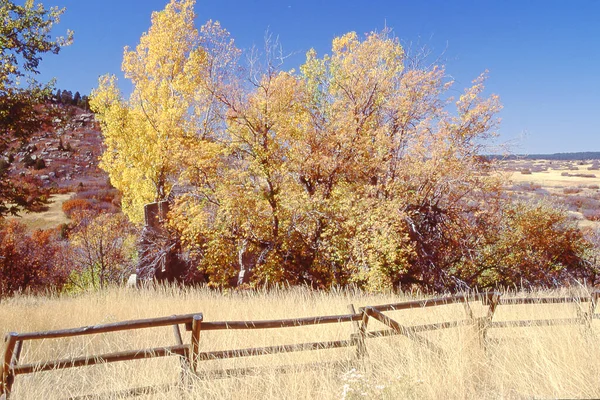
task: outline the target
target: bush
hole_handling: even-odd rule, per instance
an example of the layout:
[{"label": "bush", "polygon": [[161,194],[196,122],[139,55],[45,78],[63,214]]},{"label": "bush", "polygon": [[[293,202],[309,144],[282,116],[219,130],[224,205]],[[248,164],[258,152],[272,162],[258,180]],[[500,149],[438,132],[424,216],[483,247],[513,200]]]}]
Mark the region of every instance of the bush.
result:
[{"label": "bush", "polygon": [[35,292],[50,289],[60,289],[66,281],[69,271],[64,262],[63,247],[57,239],[55,232],[51,231],[37,231],[30,235],[26,232],[26,227],[15,220],[0,224],[0,298],[12,295],[16,292],[27,290]]},{"label": "bush", "polygon": [[10,167],[11,163],[3,158],[1,159],[0,160],[0,175],[1,175],[7,172],[9,167]]},{"label": "bush", "polygon": [[600,221],[600,210],[593,210],[585,209],[587,210],[583,210],[583,214],[584,218],[590,221]]},{"label": "bush", "polygon": [[572,280],[591,276],[590,266],[583,258],[591,246],[577,227],[576,222],[568,220],[568,215],[550,203],[531,204],[527,203],[518,203],[505,208],[504,215],[497,229],[497,234],[487,238],[487,244],[477,251],[473,267],[476,272],[478,287],[511,286],[535,286],[542,285],[557,286]]},{"label": "bush", "polygon": [[76,266],[69,279],[67,290],[72,291],[79,291],[89,289],[104,289],[108,284],[122,283],[134,270],[134,264],[132,259],[135,254],[136,237],[133,226],[129,223],[123,214],[115,214],[84,212],[79,213],[78,221],[71,234],[71,254],[73,261]]},{"label": "bush", "polygon": [[35,165],[35,161],[33,159],[30,154],[26,154],[23,159],[23,163],[25,167],[29,168]]},{"label": "bush", "polygon": [[564,188],[563,191],[564,194],[576,194],[582,192],[582,190],[581,188],[571,187],[567,187],[569,188]]},{"label": "bush", "polygon": [[44,159],[42,158],[37,158],[34,165],[34,169],[39,170],[44,169],[46,168],[46,164]]},{"label": "bush", "polygon": [[93,204],[89,201],[85,199],[71,199],[73,200],[68,200],[63,203],[62,209],[66,216],[70,218],[77,212],[79,212],[94,209]]}]

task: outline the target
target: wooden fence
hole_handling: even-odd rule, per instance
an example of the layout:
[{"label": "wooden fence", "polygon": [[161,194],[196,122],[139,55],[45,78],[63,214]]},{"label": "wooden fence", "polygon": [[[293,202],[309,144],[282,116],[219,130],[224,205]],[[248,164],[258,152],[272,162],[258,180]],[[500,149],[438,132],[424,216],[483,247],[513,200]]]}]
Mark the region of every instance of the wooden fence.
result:
[{"label": "wooden fence", "polygon": [[[349,314],[273,320],[247,321],[225,321],[205,322],[201,313],[129,321],[70,329],[27,333],[7,333],[0,373],[0,400],[8,399],[16,376],[44,371],[80,367],[113,362],[172,356],[179,356],[182,368],[182,381],[186,373],[196,374],[198,363],[202,361],[303,351],[351,347],[356,347],[356,356],[359,360],[367,354],[366,340],[395,335],[405,336],[437,355],[443,355],[445,351],[419,333],[424,332],[472,325],[477,329],[481,343],[485,347],[488,330],[495,328],[545,326],[580,324],[591,329],[593,319],[600,319],[600,314],[595,313],[600,292],[595,292],[588,296],[571,297],[503,298],[496,291],[480,294],[459,295],[381,305],[361,307],[357,313],[353,305],[349,305]],[[86,356],[20,365],[19,361],[24,342],[32,340],[59,338],[164,326],[173,326],[176,345]],[[353,323],[353,331],[349,339],[227,350],[199,352],[200,331],[231,330],[247,330],[309,326],[346,322]],[[572,303],[577,305],[577,317],[571,318],[504,321],[492,321],[496,310],[501,305],[540,304],[553,304]],[[454,321],[410,326],[401,324],[384,313],[390,311],[396,311],[445,305],[455,303],[463,303],[466,318]],[[486,314],[476,318],[470,305],[479,301],[488,308]],[[371,318],[387,326],[384,330],[368,331],[368,325]],[[179,327],[183,323],[187,331],[191,332],[189,344],[184,344]],[[251,368],[239,368],[235,370],[224,371],[226,376],[233,373],[244,373],[255,370]],[[581,305],[586,302],[590,303],[587,309]]]}]

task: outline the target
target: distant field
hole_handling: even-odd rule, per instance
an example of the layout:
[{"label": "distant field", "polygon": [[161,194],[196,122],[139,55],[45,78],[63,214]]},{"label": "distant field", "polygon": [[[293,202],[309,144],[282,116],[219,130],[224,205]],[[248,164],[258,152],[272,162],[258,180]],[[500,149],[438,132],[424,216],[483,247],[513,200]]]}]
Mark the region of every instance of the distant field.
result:
[{"label": "distant field", "polygon": [[[531,174],[524,174],[520,171],[511,173],[510,178],[513,182],[530,182],[537,183],[547,188],[554,189],[562,189],[566,187],[587,187],[591,185],[600,185],[600,171],[591,171],[587,169],[592,164],[588,164],[584,165],[580,165],[578,170],[571,170],[567,171],[563,170],[548,169],[547,171],[532,172]],[[595,178],[574,176],[562,176],[562,174],[566,172],[573,175],[580,174],[592,174],[597,176]]]},{"label": "distant field", "polygon": [[66,194],[55,194],[50,196],[50,203],[48,206],[48,210],[40,213],[24,213],[18,217],[6,217],[9,219],[15,219],[23,223],[32,231],[39,229],[43,230],[55,228],[64,223],[71,222],[62,211],[62,204],[66,201],[70,199],[73,193],[68,193]]},{"label": "distant field", "polygon": [[600,228],[600,173],[598,160],[585,161],[526,160],[499,161],[499,167],[502,173],[506,174],[511,183],[506,189],[523,199],[548,198],[567,209],[572,219],[576,221],[581,228]]},{"label": "distant field", "polygon": [[[446,352],[440,357],[412,341],[400,336],[367,340],[368,358],[349,366],[348,361],[356,360],[354,348],[323,350],[200,362],[201,373],[228,368],[287,365],[298,366],[290,373],[264,373],[253,376],[218,379],[196,379],[189,390],[170,389],[143,399],[363,399],[442,399],[600,398],[600,388],[598,360],[600,356],[600,321],[594,320],[591,332],[581,325],[565,326],[493,329],[488,332],[489,346],[483,351],[474,325],[421,333]],[[373,295],[354,291],[318,292],[300,288],[267,292],[222,292],[199,288],[169,288],[130,290],[115,288],[103,292],[57,297],[19,296],[4,300],[0,308],[0,326],[3,333],[56,329],[142,318],[202,312],[206,321],[293,318],[347,313],[347,305],[352,302],[356,307],[397,302],[415,298],[408,294]],[[168,358],[125,362],[18,376],[14,388],[14,399],[61,398],[176,382],[181,368],[178,358]],[[28,342],[23,350],[22,363],[147,347],[175,344],[172,328],[165,327],[125,332]],[[200,351],[207,351],[331,340],[348,339],[354,330],[350,323],[317,326],[249,331],[200,331]],[[494,321],[552,318],[574,318],[577,314],[577,304],[549,304],[551,305],[499,306]],[[386,312],[390,316],[406,326],[463,319],[467,316],[461,304],[429,308]],[[301,368],[304,363],[340,361],[336,366]],[[475,315],[484,315],[486,309],[480,305],[472,304]],[[372,320],[368,330],[384,329],[383,324]],[[565,291],[536,293],[540,295],[568,295]],[[190,338],[186,332],[184,342],[189,344]]]}]

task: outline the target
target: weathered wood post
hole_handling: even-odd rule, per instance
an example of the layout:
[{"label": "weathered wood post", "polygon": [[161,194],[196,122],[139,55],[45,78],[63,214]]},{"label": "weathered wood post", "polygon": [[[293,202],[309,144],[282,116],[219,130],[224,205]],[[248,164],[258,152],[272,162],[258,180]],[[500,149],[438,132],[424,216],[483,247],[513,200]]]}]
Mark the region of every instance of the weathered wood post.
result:
[{"label": "weathered wood post", "polygon": [[[180,363],[182,370],[180,376],[180,381],[183,386],[186,382],[186,378],[190,372],[191,366],[189,362],[189,356],[181,355],[180,358]],[[174,324],[173,327],[174,334],[177,345],[183,345],[183,341],[180,330],[178,324]]]},{"label": "weathered wood post", "polygon": [[578,316],[581,320],[582,325],[585,329],[586,332],[590,338],[593,333],[593,321],[596,308],[600,292],[594,290],[590,295],[590,302],[588,310],[584,311],[582,307],[580,302],[577,303],[578,309],[577,308]]},{"label": "weathered wood post", "polygon": [[5,340],[5,350],[3,360],[1,375],[0,394],[3,394],[6,399],[10,398],[10,394],[12,389],[12,385],[14,381],[14,376],[12,373],[11,368],[13,361],[13,357],[15,353],[15,349],[18,339],[17,341],[18,334],[14,332],[11,332],[6,335]]},{"label": "weathered wood post", "polygon": [[[366,352],[365,339],[364,335],[361,335],[360,330],[360,326],[358,321],[353,321],[352,323],[354,328],[353,330],[354,332],[352,336],[352,340],[356,343],[356,353],[358,358],[362,358]],[[356,314],[355,308],[353,304],[349,304],[348,309],[351,314]]]},{"label": "weathered wood post", "polygon": [[497,292],[486,292],[483,298],[484,305],[488,305],[488,312],[486,316],[478,319],[479,323],[479,327],[480,343],[485,352],[487,349],[487,334],[488,330],[491,325],[494,314],[498,304],[500,300],[500,294]]},{"label": "weathered wood post", "polygon": [[600,298],[600,291],[594,290],[591,294],[590,304],[589,315],[590,320],[593,320],[593,318],[599,298]]},{"label": "weathered wood post", "polygon": [[203,317],[202,315],[194,315],[193,318],[192,325],[191,340],[191,344],[190,361],[191,369],[194,373],[197,372],[197,368],[199,348],[199,340],[200,336],[201,324]]},{"label": "weathered wood post", "polygon": [[366,308],[359,308],[359,313],[362,313],[362,319],[359,327],[358,334],[358,340],[360,344],[357,348],[357,357],[362,358],[368,355],[365,343],[367,328],[369,319],[369,315]]}]

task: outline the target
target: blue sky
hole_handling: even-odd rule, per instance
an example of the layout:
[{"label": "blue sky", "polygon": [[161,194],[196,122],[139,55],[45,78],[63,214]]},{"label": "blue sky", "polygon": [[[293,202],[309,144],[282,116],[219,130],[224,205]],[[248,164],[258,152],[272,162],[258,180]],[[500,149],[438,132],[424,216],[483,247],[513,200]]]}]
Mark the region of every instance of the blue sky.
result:
[{"label": "blue sky", "polygon": [[[389,26],[405,45],[427,46],[434,56],[440,56],[449,75],[457,81],[454,88],[456,95],[484,70],[489,70],[488,92],[498,94],[504,106],[498,143],[509,143],[514,153],[546,153],[600,150],[600,1],[596,0],[495,0],[462,1],[346,0],[298,0],[278,1],[272,0],[214,1],[198,0],[196,7],[198,27],[209,19],[217,20],[232,33],[239,48],[246,49],[254,45],[261,46],[267,30],[279,38],[285,52],[295,54],[287,60],[286,69],[296,68],[301,64],[306,51],[313,47],[321,54],[328,53],[333,38],[350,31],[361,34]],[[149,28],[151,11],[163,9],[168,0],[43,0],[46,6],[56,5],[67,9],[56,32],[61,33],[69,29],[75,31],[75,43],[56,56],[46,56],[42,62],[40,80],[57,77],[57,87],[87,94],[96,86],[98,77],[106,73],[121,75],[120,68],[124,45],[135,46],[143,32]]]}]

